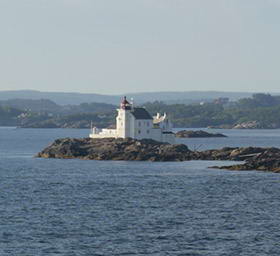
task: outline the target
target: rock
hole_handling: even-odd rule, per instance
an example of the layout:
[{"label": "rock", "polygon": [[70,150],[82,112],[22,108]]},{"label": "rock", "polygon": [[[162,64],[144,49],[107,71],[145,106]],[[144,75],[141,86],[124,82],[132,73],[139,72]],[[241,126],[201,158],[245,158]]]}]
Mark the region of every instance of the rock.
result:
[{"label": "rock", "polygon": [[255,147],[245,147],[247,148],[241,147],[243,148],[238,148],[234,150],[230,153],[230,159],[232,160],[236,160],[238,161],[255,156],[265,151],[266,150],[265,148]]},{"label": "rock", "polygon": [[226,166],[214,167],[215,168],[233,170],[251,170],[268,171],[280,173],[280,148],[262,148],[258,147],[236,148],[226,147],[219,149],[200,151],[190,151],[186,145],[182,144],[177,144],[173,145],[166,143],[159,142],[149,139],[137,140],[129,138],[123,139],[106,138],[102,139],[95,139],[87,138],[81,139],[65,138],[63,139],[58,139],[37,154],[37,157],[46,158],[59,158],[68,159],[73,158],[93,160],[111,160],[142,161],[176,161],[199,160],[239,160],[246,161],[242,164]]},{"label": "rock", "polygon": [[64,139],[59,139],[55,141],[41,152],[37,154],[37,157],[48,158],[74,158],[98,160],[117,160],[162,161],[180,161],[189,160],[191,157],[191,152],[186,145],[180,144],[174,145],[163,143],[148,139],[140,140],[135,140],[130,138],[122,139],[107,138],[101,139],[90,139],[92,138],[76,139],[66,138]]},{"label": "rock", "polygon": [[[242,157],[246,156],[245,159],[245,163],[243,164],[231,165],[230,166],[212,167],[213,168],[223,169],[234,170],[257,170],[261,171],[280,172],[280,149],[276,148],[249,148],[237,149],[231,153],[235,156],[234,160],[238,160],[242,159]],[[246,155],[241,155],[245,153],[250,153]],[[238,155],[237,150],[240,154]]]},{"label": "rock", "polygon": [[218,133],[209,133],[201,130],[197,131],[190,131],[184,130],[176,133],[176,137],[183,138],[202,138],[219,137],[227,137],[226,135]]}]

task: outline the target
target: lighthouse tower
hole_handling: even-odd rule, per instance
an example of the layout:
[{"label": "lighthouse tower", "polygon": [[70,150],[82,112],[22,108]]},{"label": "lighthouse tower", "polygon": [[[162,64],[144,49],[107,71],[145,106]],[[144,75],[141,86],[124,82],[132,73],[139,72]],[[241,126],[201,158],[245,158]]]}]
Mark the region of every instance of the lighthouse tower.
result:
[{"label": "lighthouse tower", "polygon": [[126,100],[126,95],[121,102],[120,107],[118,110],[117,108],[118,114],[116,118],[116,127],[117,133],[119,137],[124,138],[131,137],[131,124],[132,126],[131,114],[130,114],[133,108],[132,104]]}]

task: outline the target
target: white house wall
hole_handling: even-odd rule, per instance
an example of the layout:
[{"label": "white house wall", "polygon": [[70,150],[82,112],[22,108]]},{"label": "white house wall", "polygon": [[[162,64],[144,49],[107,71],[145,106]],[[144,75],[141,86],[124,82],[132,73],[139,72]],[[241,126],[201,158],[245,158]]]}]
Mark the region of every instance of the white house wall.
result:
[{"label": "white house wall", "polygon": [[162,141],[162,132],[160,128],[152,128],[151,131],[151,138],[158,141]]},{"label": "white house wall", "polygon": [[[148,119],[143,119],[145,120],[135,120],[135,124],[134,135],[136,139],[153,138],[152,131],[152,121]],[[140,130],[140,134],[139,132]]]}]

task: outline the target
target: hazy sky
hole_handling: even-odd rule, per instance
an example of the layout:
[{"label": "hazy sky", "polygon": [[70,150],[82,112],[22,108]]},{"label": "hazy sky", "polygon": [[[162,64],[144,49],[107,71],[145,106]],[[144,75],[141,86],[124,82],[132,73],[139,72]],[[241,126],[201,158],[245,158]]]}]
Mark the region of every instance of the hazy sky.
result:
[{"label": "hazy sky", "polygon": [[127,92],[183,90],[263,91],[280,92],[280,0],[0,0],[0,90],[29,89],[48,91],[67,91],[115,94]]}]

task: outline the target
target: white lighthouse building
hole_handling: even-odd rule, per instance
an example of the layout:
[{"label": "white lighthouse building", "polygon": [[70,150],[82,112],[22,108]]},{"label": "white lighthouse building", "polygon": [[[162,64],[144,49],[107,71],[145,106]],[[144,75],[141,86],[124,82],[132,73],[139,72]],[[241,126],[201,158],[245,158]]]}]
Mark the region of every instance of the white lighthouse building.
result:
[{"label": "white lighthouse building", "polygon": [[127,101],[125,96],[119,107],[118,112],[116,119],[116,129],[99,129],[95,127],[92,127],[90,137],[93,138],[128,138],[128,137],[139,140],[144,139],[151,139],[162,142],[175,143],[175,136],[172,130],[173,125],[168,118],[166,114],[162,115],[158,114],[155,116],[153,118],[145,108],[138,107],[134,107],[131,103]]}]

